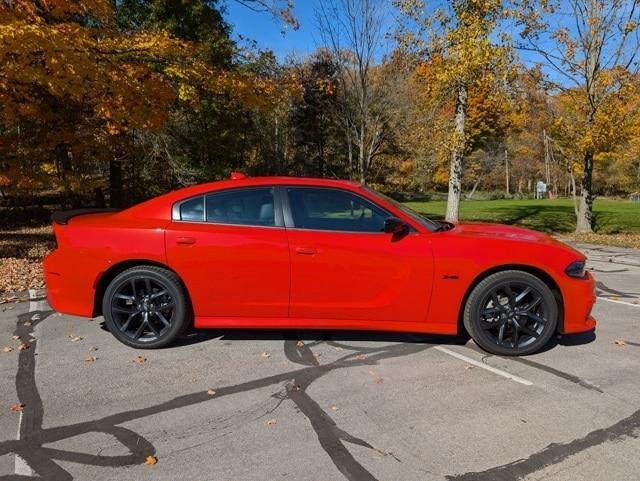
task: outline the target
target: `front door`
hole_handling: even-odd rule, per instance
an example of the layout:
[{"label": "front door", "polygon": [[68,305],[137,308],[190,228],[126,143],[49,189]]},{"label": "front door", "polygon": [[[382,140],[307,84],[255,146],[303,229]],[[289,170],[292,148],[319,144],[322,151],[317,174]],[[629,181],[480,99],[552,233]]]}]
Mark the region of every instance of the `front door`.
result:
[{"label": "front door", "polygon": [[319,319],[425,322],[432,285],[433,261],[430,243],[422,234],[410,232],[400,238],[384,233],[384,220],[391,216],[385,210],[353,192],[335,188],[303,187],[286,187],[293,225],[288,231],[291,256],[291,287],[290,318]]}]

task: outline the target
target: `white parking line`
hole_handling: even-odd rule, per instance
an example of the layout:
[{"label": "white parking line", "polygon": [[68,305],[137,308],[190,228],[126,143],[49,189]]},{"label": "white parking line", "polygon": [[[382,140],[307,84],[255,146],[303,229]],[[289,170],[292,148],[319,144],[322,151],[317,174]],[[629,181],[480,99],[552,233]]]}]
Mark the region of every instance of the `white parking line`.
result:
[{"label": "white parking line", "polygon": [[[14,470],[15,474],[23,476],[33,476],[34,472],[29,465],[21,456],[16,454],[15,459]],[[20,440],[20,434],[22,422],[23,414],[24,413],[20,412],[18,430],[17,435],[17,439]]]},{"label": "white parking line", "polygon": [[511,374],[507,372],[493,367],[448,349],[442,346],[435,346],[434,349],[449,355],[466,362],[477,367],[484,369],[493,373],[527,386],[533,385],[532,382],[520,377]]},{"label": "white parking line", "polygon": [[605,297],[597,296],[598,299],[601,299],[609,302],[621,304],[630,306],[640,308],[640,304],[636,304],[624,301],[609,298]]}]

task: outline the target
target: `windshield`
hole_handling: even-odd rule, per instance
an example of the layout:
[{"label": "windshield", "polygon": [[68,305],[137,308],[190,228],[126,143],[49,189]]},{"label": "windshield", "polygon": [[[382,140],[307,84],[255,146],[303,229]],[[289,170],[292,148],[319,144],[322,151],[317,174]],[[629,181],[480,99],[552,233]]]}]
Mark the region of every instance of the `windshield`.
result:
[{"label": "windshield", "polygon": [[431,220],[405,205],[397,201],[392,198],[374,190],[367,186],[363,186],[364,189],[391,204],[398,209],[426,228],[431,231],[437,231],[441,229],[440,224],[436,221]]}]

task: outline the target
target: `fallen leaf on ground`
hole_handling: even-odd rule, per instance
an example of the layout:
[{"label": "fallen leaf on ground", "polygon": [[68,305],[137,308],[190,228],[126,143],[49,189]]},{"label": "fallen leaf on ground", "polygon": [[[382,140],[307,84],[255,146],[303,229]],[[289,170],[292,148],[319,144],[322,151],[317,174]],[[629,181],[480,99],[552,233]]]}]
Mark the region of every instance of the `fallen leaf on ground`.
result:
[{"label": "fallen leaf on ground", "polygon": [[297,347],[302,347],[306,344],[301,340],[300,339],[297,343]]},{"label": "fallen leaf on ground", "polygon": [[142,364],[146,362],[148,360],[144,357],[139,355],[139,356],[135,357],[137,358],[133,361],[139,364]]},{"label": "fallen leaf on ground", "polygon": [[26,321],[25,323],[24,321],[24,326],[31,326],[32,324],[32,322],[30,321]]},{"label": "fallen leaf on ground", "polygon": [[208,395],[210,396],[214,396],[216,393],[216,391],[212,389],[209,389],[207,392]]},{"label": "fallen leaf on ground", "polygon": [[384,381],[384,379],[382,378],[377,378],[375,381],[376,384],[382,384]]},{"label": "fallen leaf on ground", "polygon": [[474,368],[474,366],[472,365],[465,365],[465,370],[470,370]]},{"label": "fallen leaf on ground", "polygon": [[8,353],[13,351],[13,348],[8,346],[7,346],[3,348],[3,352]]},{"label": "fallen leaf on ground", "polygon": [[336,346],[335,349],[337,351],[342,351],[343,349],[342,347]]},{"label": "fallen leaf on ground", "polygon": [[20,338],[21,337],[17,335],[13,335],[12,338],[14,340],[19,340]]},{"label": "fallen leaf on ground", "polygon": [[18,349],[21,351],[29,349],[30,347],[27,343],[23,342],[19,345]]},{"label": "fallen leaf on ground", "polygon": [[331,408],[333,411],[337,411],[338,409],[339,408],[335,405],[332,405]]},{"label": "fallen leaf on ground", "polygon": [[266,352],[262,352],[261,356],[264,358],[268,358],[272,355],[270,353]]},{"label": "fallen leaf on ground", "polygon": [[271,419],[267,421],[267,425],[276,425],[277,423],[277,419],[273,418],[274,419]]},{"label": "fallen leaf on ground", "polygon": [[157,464],[158,460],[157,457],[150,455],[146,457],[145,464],[148,465],[153,465]]},{"label": "fallen leaf on ground", "polygon": [[314,357],[319,358],[321,355],[321,353],[317,352],[315,354],[314,352]]},{"label": "fallen leaf on ground", "polygon": [[21,412],[25,406],[25,405],[21,403],[17,403],[11,406],[11,411],[14,412]]},{"label": "fallen leaf on ground", "polygon": [[94,352],[98,350],[99,349],[95,346],[91,346],[89,349],[89,352]]},{"label": "fallen leaf on ground", "polygon": [[615,341],[614,339],[614,344],[621,347],[626,346],[626,342],[623,340],[616,339]]},{"label": "fallen leaf on ground", "polygon": [[94,356],[90,356],[86,358],[85,361],[86,362],[92,363],[96,361],[98,359]]},{"label": "fallen leaf on ground", "polygon": [[355,358],[358,360],[362,360],[366,359],[366,356],[364,354],[360,354]]},{"label": "fallen leaf on ground", "polygon": [[69,335],[68,337],[71,341],[72,342],[77,342],[82,340],[83,338],[79,336],[73,335]]}]

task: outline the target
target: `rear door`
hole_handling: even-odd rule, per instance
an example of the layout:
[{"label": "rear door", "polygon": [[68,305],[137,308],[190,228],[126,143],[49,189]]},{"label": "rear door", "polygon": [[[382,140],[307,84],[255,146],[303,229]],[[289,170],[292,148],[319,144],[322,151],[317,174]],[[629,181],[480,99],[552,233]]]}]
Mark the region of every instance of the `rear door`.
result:
[{"label": "rear door", "polygon": [[288,315],[290,279],[290,267],[288,243],[280,205],[276,198],[274,188],[261,186],[230,189],[199,196],[177,203],[173,209],[173,219],[166,231],[166,248],[169,265],[179,274],[188,288],[196,315],[202,317],[217,317],[282,318]]},{"label": "rear door", "polygon": [[291,287],[290,318],[319,319],[424,322],[426,318],[433,275],[432,249],[428,240],[416,231],[399,237],[384,233],[384,221],[391,215],[378,205],[353,192],[337,188],[292,186],[284,188],[285,216],[287,223],[291,254]]}]

